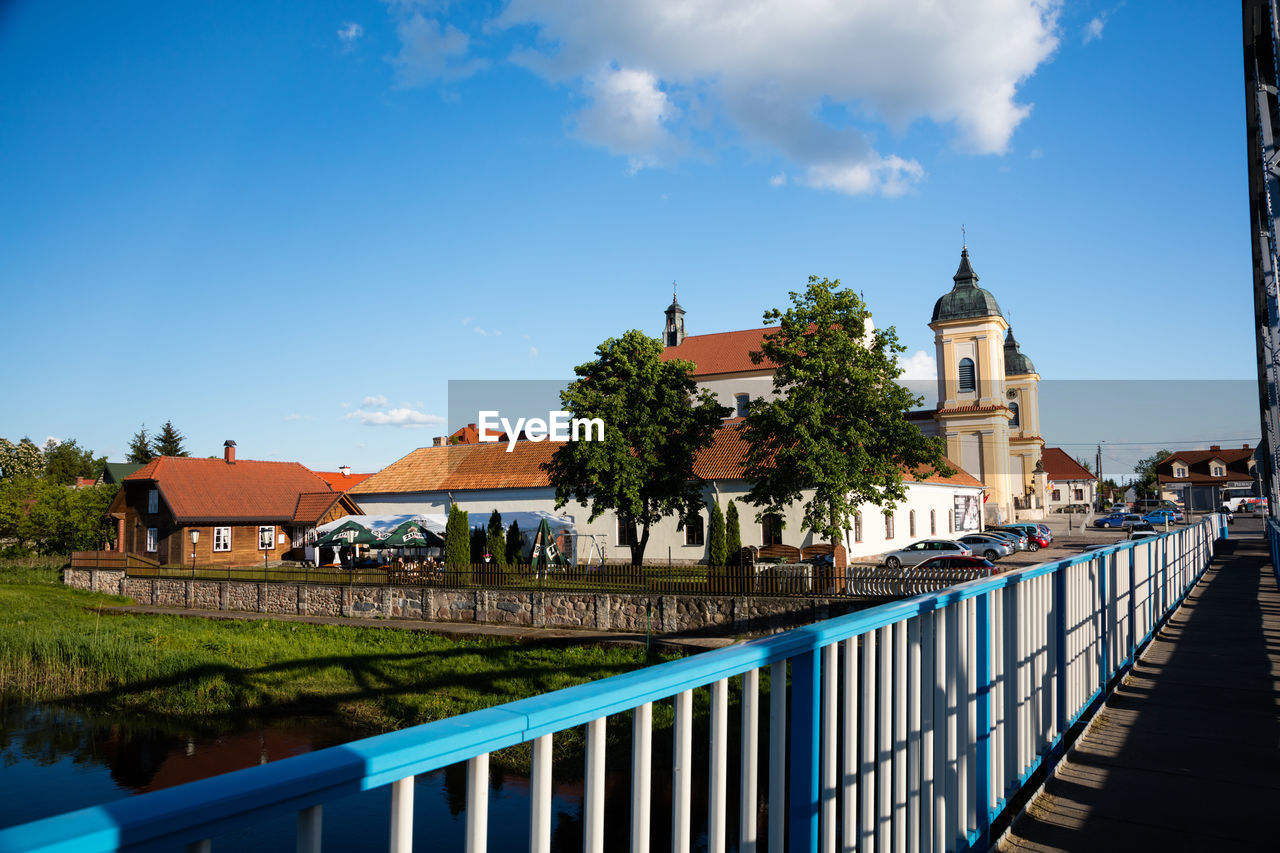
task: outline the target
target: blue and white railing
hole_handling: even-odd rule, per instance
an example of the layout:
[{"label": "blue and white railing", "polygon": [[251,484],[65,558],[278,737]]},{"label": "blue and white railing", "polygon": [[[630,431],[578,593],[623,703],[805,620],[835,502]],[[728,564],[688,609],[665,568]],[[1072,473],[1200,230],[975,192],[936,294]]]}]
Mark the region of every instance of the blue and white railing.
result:
[{"label": "blue and white railing", "polygon": [[[648,852],[651,820],[653,702],[675,702],[670,834],[675,853],[690,850],[693,784],[707,785],[708,850],[819,850],[901,851],[987,849],[992,822],[1038,769],[1061,754],[1066,733],[1135,655],[1206,569],[1226,528],[1221,516],[1209,515],[1196,524],[1160,536],[1004,574],[604,680],[0,831],[0,850],[212,849],[210,839],[283,813],[297,813],[298,851],[320,850],[323,804],[354,793],[386,786],[391,797],[390,849],[408,852],[412,844],[414,775],[467,762],[466,846],[469,851],[485,850],[488,824],[488,762],[491,751],[532,742],[529,850],[544,853],[551,848],[552,739],[558,731],[586,725],[586,765],[583,825],[587,852],[604,849],[605,721],[611,715],[631,713],[631,849]],[[709,773],[706,779],[693,779],[693,690],[710,689]],[[741,742],[732,750],[729,742],[729,679],[741,679]],[[767,743],[759,744],[760,669],[770,667]],[[740,819],[733,840],[725,817],[730,796],[738,797]],[[762,795],[769,804],[767,838],[759,837],[758,808]],[[730,761],[740,762],[739,791],[728,790]],[[767,760],[766,791],[757,788]]]}]

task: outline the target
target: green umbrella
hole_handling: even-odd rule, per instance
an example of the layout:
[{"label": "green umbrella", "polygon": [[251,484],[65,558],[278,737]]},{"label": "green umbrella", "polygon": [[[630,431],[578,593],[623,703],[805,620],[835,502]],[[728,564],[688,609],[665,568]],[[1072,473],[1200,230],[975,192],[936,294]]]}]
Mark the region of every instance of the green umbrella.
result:
[{"label": "green umbrella", "polygon": [[334,546],[359,544],[364,545],[377,544],[379,541],[374,534],[355,521],[346,521],[317,540],[316,546]]},{"label": "green umbrella", "polygon": [[443,546],[444,540],[436,533],[426,528],[418,520],[410,519],[397,526],[386,539],[380,541],[380,546],[391,547],[435,547]]},{"label": "green umbrella", "polygon": [[544,518],[540,523],[536,533],[530,559],[532,569],[537,573],[545,573],[553,567],[563,567],[567,565],[563,555],[557,546],[548,521]]}]

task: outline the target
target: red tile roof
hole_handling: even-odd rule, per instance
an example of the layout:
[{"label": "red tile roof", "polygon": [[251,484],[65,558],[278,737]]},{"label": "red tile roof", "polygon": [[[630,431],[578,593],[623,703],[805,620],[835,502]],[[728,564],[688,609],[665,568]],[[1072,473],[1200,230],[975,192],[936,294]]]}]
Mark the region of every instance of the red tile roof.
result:
[{"label": "red tile roof", "polygon": [[315,526],[333,506],[337,502],[342,499],[343,493],[339,491],[325,491],[299,494],[292,518],[293,523],[309,526]]},{"label": "red tile roof", "polygon": [[[559,445],[548,441],[538,442],[521,441],[508,453],[506,444],[435,446],[417,449],[351,490],[350,495],[505,488],[533,488],[550,486],[550,479],[539,466],[550,459]],[[736,422],[717,429],[713,443],[696,456],[693,473],[703,479],[743,479],[747,445]],[[953,476],[944,477],[928,469],[908,479],[915,482],[981,487],[982,483],[952,462],[947,463],[957,471]]]},{"label": "red tile roof", "polygon": [[[1252,448],[1246,445],[1241,448],[1223,449],[1213,445],[1208,450],[1186,450],[1173,453],[1157,466],[1157,475],[1159,482],[1172,484],[1187,483],[1210,485],[1251,480],[1252,476],[1249,464],[1254,452]],[[1210,463],[1215,459],[1221,460],[1225,469],[1224,477],[1213,476],[1210,470]],[[1189,476],[1180,478],[1172,475],[1175,461],[1186,464]]]},{"label": "red tile roof", "polygon": [[1068,481],[1095,480],[1095,475],[1088,470],[1063,450],[1059,448],[1045,447],[1042,452],[1042,461],[1048,480],[1061,482]]},{"label": "red tile roof", "polygon": [[766,334],[776,332],[778,327],[763,328],[701,335],[688,336],[677,346],[664,348],[662,354],[663,361],[679,358],[693,362],[695,366],[694,376],[754,371],[771,370],[774,364],[767,360],[756,366],[749,357],[751,352],[760,350],[761,342]]},{"label": "red tile roof", "polygon": [[153,481],[179,524],[197,521],[269,521],[292,522],[298,509],[300,495],[331,492],[325,480],[299,463],[243,460],[230,464],[219,458],[158,457],[124,479],[125,484]]},{"label": "red tile roof", "polygon": [[347,490],[373,475],[371,473],[342,475],[342,472],[332,472],[316,471],[314,473],[326,482],[333,490],[341,492]]}]

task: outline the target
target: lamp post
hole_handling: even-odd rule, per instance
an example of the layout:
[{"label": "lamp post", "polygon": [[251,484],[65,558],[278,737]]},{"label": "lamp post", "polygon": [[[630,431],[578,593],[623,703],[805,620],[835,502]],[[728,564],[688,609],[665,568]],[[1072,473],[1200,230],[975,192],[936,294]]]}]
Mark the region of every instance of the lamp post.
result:
[{"label": "lamp post", "polygon": [[200,531],[197,529],[190,529],[190,539],[192,547],[192,571],[194,577],[194,571],[196,555],[196,548],[200,535]]}]

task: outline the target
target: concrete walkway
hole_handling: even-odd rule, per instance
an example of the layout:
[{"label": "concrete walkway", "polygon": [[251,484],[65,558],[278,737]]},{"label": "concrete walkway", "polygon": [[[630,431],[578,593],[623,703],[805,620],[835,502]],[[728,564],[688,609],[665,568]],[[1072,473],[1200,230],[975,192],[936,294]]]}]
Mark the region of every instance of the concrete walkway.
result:
[{"label": "concrete walkway", "polygon": [[1264,540],[1239,538],[1226,542],[1214,564],[1098,714],[1043,788],[996,847],[1003,851],[1280,850],[1280,597]]},{"label": "concrete walkway", "polygon": [[[530,627],[498,624],[447,622],[401,619],[365,619],[325,616],[307,616],[214,610],[197,610],[148,606],[121,606],[103,610],[104,614],[110,612],[177,616],[209,619],[250,621],[266,620],[346,627],[420,631],[455,638],[496,637],[524,644],[587,645],[594,644],[646,645],[646,635],[641,633]],[[732,638],[702,636],[653,634],[648,640],[653,648],[666,651],[675,650],[690,653],[729,646],[737,641]]]}]

